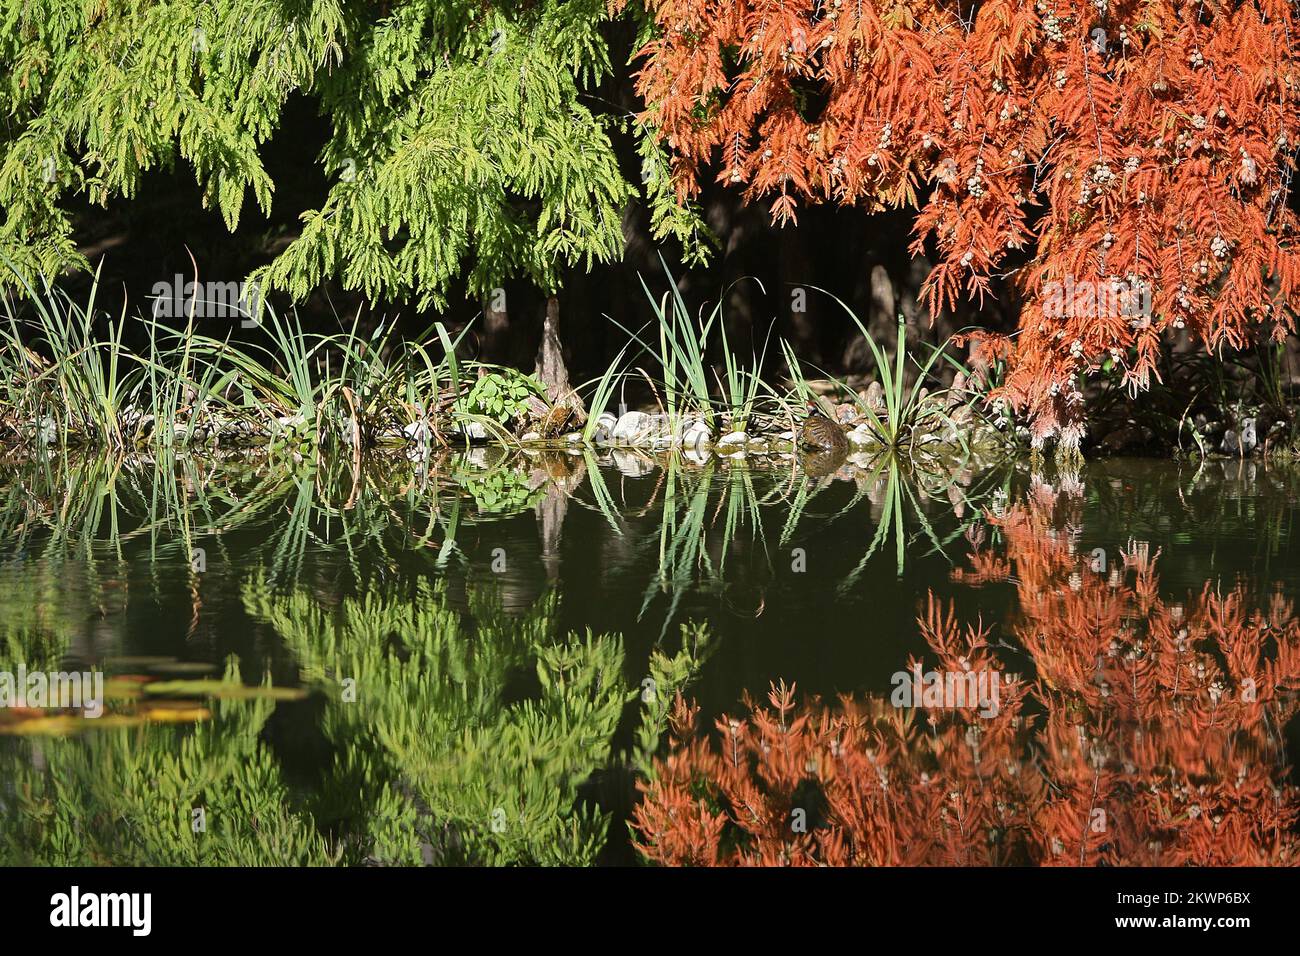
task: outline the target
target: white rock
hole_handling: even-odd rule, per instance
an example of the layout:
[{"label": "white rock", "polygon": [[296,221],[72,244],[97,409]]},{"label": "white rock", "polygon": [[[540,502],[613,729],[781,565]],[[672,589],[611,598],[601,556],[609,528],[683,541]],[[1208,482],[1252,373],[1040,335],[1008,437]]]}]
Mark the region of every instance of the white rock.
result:
[{"label": "white rock", "polygon": [[403,429],[403,433],[409,440],[417,442],[423,442],[427,441],[429,434],[429,430],[427,424],[422,421],[408,423]]},{"label": "white rock", "polygon": [[717,444],[719,448],[724,449],[739,447],[743,447],[749,440],[747,434],[743,431],[734,431],[720,438]]},{"label": "white rock", "polygon": [[712,436],[707,424],[702,420],[696,419],[687,423],[682,433],[681,440],[683,447],[699,451],[706,449],[711,445]]},{"label": "white rock", "polygon": [[602,443],[609,441],[613,434],[614,429],[617,424],[617,419],[612,413],[604,412],[598,416],[596,425],[593,434],[593,441]]},{"label": "white rock", "polygon": [[563,437],[565,441],[570,444],[578,444],[582,442],[582,436],[580,432],[570,432]]},{"label": "white rock", "polygon": [[702,422],[698,416],[690,415],[688,416],[678,416],[670,418],[670,426],[668,430],[671,436],[675,439],[679,439],[689,430],[697,424]]},{"label": "white rock", "polygon": [[879,440],[866,424],[860,424],[849,432],[848,431],[847,438],[851,445],[861,446],[879,444]]},{"label": "white rock", "polygon": [[539,432],[535,431],[529,431],[521,437],[521,442],[536,442],[541,440],[541,436]]},{"label": "white rock", "polygon": [[57,444],[59,435],[58,423],[52,417],[46,416],[41,418],[36,427],[35,432],[39,442],[48,446]]},{"label": "white rock", "polygon": [[123,427],[129,430],[152,430],[155,420],[154,415],[145,413],[135,405],[129,405],[121,412],[120,419]]},{"label": "white rock", "polygon": [[648,414],[637,411],[629,411],[619,418],[613,427],[610,438],[613,443],[630,445],[639,443],[649,436],[653,428],[653,420]]},{"label": "white rock", "polygon": [[472,440],[481,440],[487,437],[487,429],[480,423],[476,421],[470,421],[466,422],[454,422],[449,426],[448,431],[450,434],[466,437]]},{"label": "white rock", "polygon": [[1221,452],[1232,455],[1243,456],[1250,453],[1257,444],[1257,431],[1256,420],[1254,417],[1242,419],[1240,433],[1233,429],[1227,429],[1221,444]]}]

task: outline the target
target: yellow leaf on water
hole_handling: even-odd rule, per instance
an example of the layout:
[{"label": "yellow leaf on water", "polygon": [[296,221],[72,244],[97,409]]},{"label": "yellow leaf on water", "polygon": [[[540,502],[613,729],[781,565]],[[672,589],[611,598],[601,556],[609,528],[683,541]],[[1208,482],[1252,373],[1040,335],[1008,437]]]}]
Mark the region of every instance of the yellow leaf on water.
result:
[{"label": "yellow leaf on water", "polygon": [[211,713],[209,709],[195,702],[185,701],[182,706],[169,706],[159,707],[151,705],[145,707],[142,711],[142,716],[152,723],[187,723],[211,719]]}]

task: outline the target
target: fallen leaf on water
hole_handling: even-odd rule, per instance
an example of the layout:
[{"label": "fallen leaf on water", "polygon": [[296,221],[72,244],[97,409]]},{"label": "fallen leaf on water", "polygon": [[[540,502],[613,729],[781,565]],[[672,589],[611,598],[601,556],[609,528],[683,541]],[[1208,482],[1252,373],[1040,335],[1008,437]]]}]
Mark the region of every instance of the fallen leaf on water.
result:
[{"label": "fallen leaf on water", "polygon": [[308,693],[301,688],[250,686],[226,681],[207,679],[183,680],[161,681],[143,685],[143,691],[147,696],[162,695],[178,695],[190,697],[215,697],[223,699],[252,699],[295,700],[304,699]]},{"label": "fallen leaf on water", "polygon": [[138,713],[152,723],[178,723],[195,722],[210,719],[211,713],[209,709],[198,702],[190,701],[157,701],[143,704]]}]

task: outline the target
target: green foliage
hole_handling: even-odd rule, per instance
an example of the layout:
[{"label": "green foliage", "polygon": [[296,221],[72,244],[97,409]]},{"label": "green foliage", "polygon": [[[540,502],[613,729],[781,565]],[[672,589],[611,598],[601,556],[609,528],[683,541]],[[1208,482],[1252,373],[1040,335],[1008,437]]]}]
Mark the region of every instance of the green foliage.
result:
[{"label": "green foliage", "polygon": [[681,647],[672,655],[659,646],[654,649],[649,659],[648,676],[642,683],[641,701],[643,706],[630,761],[635,770],[648,779],[655,773],[653,758],[659,749],[668,729],[668,720],[675,695],[693,681],[710,647],[707,628],[702,624],[688,623],[680,627]]},{"label": "green foliage", "polygon": [[588,91],[611,71],[603,28],[612,16],[604,0],[546,0],[526,5],[484,6],[433,0],[369,3],[234,0],[89,4],[76,0],[37,0],[8,6],[0,21],[0,111],[8,120],[0,130],[0,249],[28,278],[86,264],[76,247],[69,200],[135,196],[148,185],[148,173],[184,162],[192,169],[207,207],[219,210],[230,230],[236,229],[248,198],[269,212],[275,189],[264,156],[290,96],[308,97],[329,124],[329,138],[317,161],[333,182],[320,208],[303,211],[301,233],[254,280],[302,298],[327,276],[374,296],[414,295],[422,304],[440,304],[450,283],[467,272],[471,287],[483,293],[508,276],[520,276],[552,291],[564,267],[611,260],[621,254],[623,209],[638,194],[616,162],[610,136],[619,127],[636,137],[655,237],[674,236],[698,256],[705,232],[695,211],[677,204],[655,135],[625,115],[610,115]]},{"label": "green foliage", "polygon": [[546,394],[544,388],[533,376],[505,367],[488,370],[477,379],[467,395],[458,400],[456,410],[462,414],[487,417],[503,426],[509,426],[523,419],[528,409],[529,396],[542,397]]},{"label": "green foliage", "polygon": [[[251,560],[269,569],[244,588],[246,609],[298,659],[302,680],[319,694],[308,704],[285,700],[286,690],[243,686],[232,663],[221,683],[182,676],[149,685],[148,698],[164,692],[203,699],[213,718],[190,725],[111,722],[126,710],[114,698],[109,720],[84,722],[78,737],[0,738],[7,776],[0,783],[0,862],[44,864],[225,865],[440,862],[570,864],[590,862],[609,840],[609,815],[592,804],[587,783],[648,768],[662,738],[669,703],[698,672],[709,644],[704,627],[682,627],[680,645],[665,640],[641,661],[628,660],[618,636],[556,633],[556,597],[545,596],[520,617],[505,612],[491,590],[470,589],[467,600],[425,576],[414,586],[380,584],[334,607],[322,606],[319,585],[283,592],[299,578],[291,552],[306,545],[354,562],[384,556],[385,536],[409,543],[418,533],[454,542],[455,531],[413,520],[390,536],[383,529],[403,522],[399,497],[370,488],[330,516],[330,498],[351,498],[346,474],[339,494],[327,469],[290,476],[247,468],[239,458],[202,470],[191,458],[147,468],[138,458],[124,464],[0,467],[0,535],[24,555],[0,569],[0,668],[55,669],[94,621],[110,632],[126,626],[127,578],[133,599],[148,593],[148,577],[173,577],[192,539],[211,550],[207,593]],[[317,786],[285,773],[264,729],[274,707],[319,706],[321,735],[333,745]],[[220,536],[246,529],[260,516],[265,523],[254,550],[226,551]],[[192,831],[190,812],[205,808],[206,832]],[[620,725],[632,731],[626,753],[616,746]],[[341,526],[314,538],[326,517]],[[343,697],[347,678],[355,680],[355,700]],[[71,543],[87,560],[62,557]],[[365,515],[383,515],[389,524],[372,524]]]},{"label": "green foliage", "polygon": [[100,316],[95,304],[98,288],[98,273],[83,307],[65,293],[46,283],[41,294],[23,280],[32,311],[30,344],[25,341],[16,312],[8,298],[4,298],[0,329],[0,371],[6,373],[4,390],[7,409],[29,417],[29,429],[66,440],[69,434],[91,437],[103,444],[122,445],[126,438],[120,417],[129,399],[140,392],[149,362],[123,349],[122,338],[126,317],[124,309],[115,322],[107,316],[106,333],[101,339],[95,327]]},{"label": "green foliage", "polygon": [[[13,672],[20,663],[32,670],[54,670],[82,629],[91,611],[85,593],[87,583],[76,564],[43,561],[26,567],[0,564],[0,670]],[[0,523],[0,531],[7,530]]]},{"label": "green foliage", "polygon": [[[507,615],[489,591],[473,590],[465,616],[451,606],[445,583],[420,582],[414,594],[372,591],[327,611],[309,590],[276,595],[261,578],[245,587],[246,609],[273,625],[300,661],[302,677],[326,695],[321,727],[336,754],[323,785],[305,799],[285,782],[278,760],[262,739],[267,718],[284,694],[268,685],[245,689],[233,657],[221,681],[171,681],[157,689],[207,696],[212,718],[192,724],[90,724],[80,736],[0,740],[0,747],[24,751],[8,762],[15,775],[0,782],[0,865],[331,865],[339,862],[397,864],[437,863],[589,865],[608,841],[609,815],[579,793],[592,775],[614,767],[613,737],[628,704],[639,698],[640,714],[627,764],[644,772],[659,748],[671,699],[697,674],[709,640],[703,626],[683,627],[680,650],[654,649],[640,687],[625,680],[623,642],[615,636],[554,635],[555,596],[544,597],[519,619]],[[49,665],[60,656],[61,622],[37,616],[7,629],[5,664]]]},{"label": "green foliage", "polygon": [[[929,355],[922,362],[909,354],[905,316],[899,312],[895,353],[891,359],[871,335],[865,324],[843,301],[831,295],[858,328],[873,358],[881,386],[884,410],[877,410],[855,393],[854,398],[872,434],[886,448],[895,453],[914,440],[922,424],[929,420],[947,425],[964,451],[969,451],[962,429],[957,428],[945,408],[944,390],[929,393],[924,388],[934,368],[942,361],[964,374],[968,371],[947,353],[949,340],[937,346],[926,346]],[[916,368],[915,381],[908,387],[905,373],[909,358]]]}]

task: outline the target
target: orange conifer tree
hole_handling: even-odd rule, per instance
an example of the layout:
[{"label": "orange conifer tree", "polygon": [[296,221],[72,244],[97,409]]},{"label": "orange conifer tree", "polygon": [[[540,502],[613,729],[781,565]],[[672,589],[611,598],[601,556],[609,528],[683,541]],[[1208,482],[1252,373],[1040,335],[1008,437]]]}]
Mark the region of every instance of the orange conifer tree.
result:
[{"label": "orange conifer tree", "polygon": [[769,200],[775,221],[793,220],[802,201],[917,208],[913,253],[932,248],[936,261],[922,294],[934,313],[964,293],[980,300],[995,277],[1011,273],[1025,298],[1015,342],[980,342],[1010,356],[1010,371],[1000,396],[1030,416],[1035,446],[1054,436],[1068,453],[1084,434],[1080,377],[1111,359],[1134,391],[1148,387],[1166,329],[1187,327],[1208,347],[1239,346],[1261,331],[1280,337],[1292,328],[1299,271],[1288,191],[1300,129],[1300,22],[1293,4],[1279,0],[1058,0],[940,3],[934,0],[646,0],[659,30],[644,46],[637,82],[652,124],[674,155],[679,198],[695,195],[707,168],[754,200]]}]

